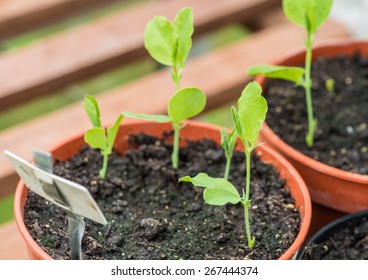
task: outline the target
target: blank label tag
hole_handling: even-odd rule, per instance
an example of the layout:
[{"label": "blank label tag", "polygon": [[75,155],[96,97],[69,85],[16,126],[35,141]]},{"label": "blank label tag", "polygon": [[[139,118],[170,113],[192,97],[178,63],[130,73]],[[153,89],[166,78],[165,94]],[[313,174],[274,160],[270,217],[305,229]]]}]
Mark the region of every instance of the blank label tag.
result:
[{"label": "blank label tag", "polygon": [[108,223],[107,222],[103,214],[95,201],[87,189],[81,185],[45,171],[31,164],[23,159],[8,151],[4,151],[11,162],[13,166],[26,185],[29,189],[60,207],[66,210],[104,225]]}]

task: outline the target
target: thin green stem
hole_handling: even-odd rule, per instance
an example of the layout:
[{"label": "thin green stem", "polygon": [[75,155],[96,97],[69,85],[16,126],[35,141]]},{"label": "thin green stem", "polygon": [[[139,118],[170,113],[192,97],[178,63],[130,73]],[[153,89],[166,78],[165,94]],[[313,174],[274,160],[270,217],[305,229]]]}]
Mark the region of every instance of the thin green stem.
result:
[{"label": "thin green stem", "polygon": [[306,49],[305,66],[305,82],[304,84],[306,101],[308,118],[308,129],[305,140],[308,147],[314,146],[313,145],[314,139],[314,134],[316,127],[316,120],[314,119],[312,99],[311,89],[312,85],[311,74],[312,52],[313,40],[313,34],[310,32],[308,32],[307,35]]},{"label": "thin green stem", "polygon": [[247,238],[248,246],[251,250],[253,248],[254,244],[252,244],[252,240],[253,240],[251,236],[250,227],[249,218],[249,214],[248,210],[249,206],[243,205],[244,207],[244,214],[245,226]]},{"label": "thin green stem", "polygon": [[172,157],[171,155],[172,161],[172,165],[174,169],[176,169],[178,168],[179,156],[179,147],[180,133],[179,135],[180,129],[179,125],[174,125],[174,139]]},{"label": "thin green stem", "polygon": [[176,86],[176,91],[178,92],[180,89],[180,77],[179,70],[176,64],[174,64],[173,67],[173,80]]},{"label": "thin green stem", "polygon": [[232,155],[226,155],[226,163],[224,175],[224,179],[228,179],[229,174],[230,170],[231,164]]},{"label": "thin green stem", "polygon": [[[179,149],[180,129],[180,125],[177,125],[173,124],[174,130],[174,139],[172,157],[171,155],[172,161],[172,165],[174,169],[177,169],[178,168],[179,158]],[[174,60],[173,65],[173,72],[172,74],[173,80],[176,86],[176,91],[177,93],[180,89],[180,78],[179,71],[177,65]]]},{"label": "thin green stem", "polygon": [[245,193],[243,197],[244,214],[245,226],[245,227],[247,238],[249,248],[252,249],[254,245],[255,241],[255,240],[251,235],[250,225],[249,218],[249,207],[250,183],[250,178],[251,158],[251,152],[247,151],[245,152],[246,160],[246,186]]},{"label": "thin green stem", "polygon": [[109,154],[105,153],[103,155],[103,164],[102,168],[99,173],[100,178],[104,179],[106,175],[108,162],[108,155]]}]

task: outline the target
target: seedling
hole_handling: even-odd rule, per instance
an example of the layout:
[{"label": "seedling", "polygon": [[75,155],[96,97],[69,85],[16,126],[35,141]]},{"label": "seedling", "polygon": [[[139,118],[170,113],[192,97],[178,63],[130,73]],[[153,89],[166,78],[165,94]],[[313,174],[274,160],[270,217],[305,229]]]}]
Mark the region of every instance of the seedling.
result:
[{"label": "seedling", "polygon": [[227,133],[227,129],[223,128],[221,131],[221,145],[224,151],[224,152],[226,159],[226,163],[224,175],[224,179],[228,179],[229,174],[231,165],[232,155],[233,157],[233,152],[236,142],[237,138],[237,134],[234,128],[230,133]]},{"label": "seedling", "polygon": [[178,168],[179,160],[179,150],[180,130],[185,126],[181,123],[185,120],[195,116],[202,112],[205,106],[206,102],[206,96],[200,89],[196,88],[186,88],[179,91],[169,99],[167,110],[169,115],[158,115],[140,114],[136,114],[129,112],[123,112],[124,115],[132,118],[148,120],[159,122],[169,122],[172,124],[174,131],[174,135],[173,150],[171,158],[173,168]]},{"label": "seedling", "polygon": [[176,92],[169,101],[167,109],[168,115],[160,115],[138,114],[127,112],[122,113],[129,117],[159,122],[171,122],[174,130],[174,138],[172,158],[172,166],[177,170],[179,162],[179,150],[180,130],[183,126],[182,122],[187,119],[195,116],[202,112],[206,103],[206,96],[199,88],[189,88],[179,89],[185,62],[193,42],[191,38],[194,30],[193,25],[193,16],[192,9],[188,8],[183,8],[177,15],[173,23],[166,18],[161,16],[157,16],[150,20],[146,28],[144,37],[145,47],[152,57],[160,63],[169,66],[173,68],[171,76],[176,86]]},{"label": "seedling", "polygon": [[191,182],[194,186],[203,187],[205,188],[203,195],[205,200],[208,204],[221,206],[229,203],[236,204],[241,203],[244,208],[245,229],[249,248],[253,248],[255,244],[255,238],[251,236],[249,220],[249,209],[251,202],[249,198],[250,193],[251,163],[251,153],[257,146],[257,139],[263,123],[265,119],[268,107],[265,99],[261,94],[262,90],[258,83],[252,82],[247,85],[238,101],[238,111],[233,107],[231,108],[232,116],[235,126],[237,134],[244,146],[246,161],[246,166],[245,191],[244,188],[242,198],[236,188],[227,180],[223,178],[213,178],[204,173],[200,173],[194,177],[186,176],[179,179],[179,181],[186,182]]},{"label": "seedling", "polygon": [[100,178],[104,179],[106,175],[108,163],[108,156],[112,153],[113,147],[117,133],[119,129],[120,124],[123,119],[124,115],[119,115],[114,124],[106,129],[102,127],[101,123],[100,114],[98,103],[96,99],[91,96],[86,96],[84,101],[83,106],[94,128],[87,130],[84,136],[85,142],[90,146],[95,149],[99,149],[103,156],[103,165],[99,173]]},{"label": "seedling", "polygon": [[191,37],[194,31],[193,22],[193,13],[191,8],[185,8],[179,11],[174,21],[170,22],[166,17],[158,16],[149,21],[145,30],[144,39],[145,48],[155,60],[164,65],[172,66],[172,78],[176,86],[176,91],[180,91],[180,83],[182,76],[184,65],[192,45],[192,41]]},{"label": "seedling", "polygon": [[264,75],[265,77],[282,79],[292,81],[297,85],[303,87],[305,92],[308,120],[308,129],[305,140],[308,147],[312,147],[314,142],[314,135],[317,125],[317,121],[314,115],[313,110],[311,89],[312,87],[311,73],[312,53],[312,49],[314,40],[314,36],[317,31],[326,20],[329,14],[333,1],[334,0],[283,0],[283,10],[286,15],[292,22],[306,30],[307,37],[305,44],[306,49],[305,64],[305,68],[296,67],[280,66],[260,65],[252,67],[248,69],[248,74],[253,75]]}]

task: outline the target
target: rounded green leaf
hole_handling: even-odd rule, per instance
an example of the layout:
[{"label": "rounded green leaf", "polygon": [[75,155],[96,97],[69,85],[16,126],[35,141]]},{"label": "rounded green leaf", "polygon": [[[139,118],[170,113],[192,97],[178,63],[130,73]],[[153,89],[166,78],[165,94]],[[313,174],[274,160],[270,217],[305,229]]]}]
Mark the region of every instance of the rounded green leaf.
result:
[{"label": "rounded green leaf", "polygon": [[176,33],[178,41],[177,44],[176,57],[176,61],[179,62],[180,66],[183,67],[192,45],[192,40],[191,38],[194,31],[193,22],[193,13],[191,8],[184,8],[179,12],[174,21]]},{"label": "rounded green leaf", "polygon": [[221,206],[226,204],[229,203],[234,204],[238,204],[240,200],[240,197],[231,192],[227,189],[216,187],[212,187],[214,188],[206,188],[204,191],[203,195],[205,202],[211,205]]},{"label": "rounded green leaf", "polygon": [[230,203],[235,204],[239,203],[241,199],[239,194],[236,188],[227,180],[223,178],[213,178],[204,173],[200,173],[192,178],[190,176],[186,176],[179,179],[180,182],[191,182],[194,186],[201,187],[205,187],[203,195],[205,200],[208,204],[221,206],[227,204],[225,203]]},{"label": "rounded green leaf", "polygon": [[100,151],[105,151],[107,147],[107,139],[104,128],[93,128],[85,132],[84,138],[85,142],[90,146],[93,148],[98,149],[102,150]]},{"label": "rounded green leaf", "polygon": [[315,33],[318,29],[324,22],[327,18],[331,9],[334,0],[283,0],[283,8],[284,12],[289,19],[296,24],[313,33]]},{"label": "rounded green leaf", "polygon": [[206,101],[206,97],[204,93],[200,89],[196,88],[186,88],[179,91],[174,95],[170,98],[168,105],[168,114],[174,124],[179,124],[183,121],[190,118],[195,116],[202,112],[205,107]]},{"label": "rounded green leaf", "polygon": [[247,85],[243,91],[241,96],[238,101],[238,115],[242,129],[243,134],[246,139],[251,145],[251,147],[255,147],[258,137],[260,131],[263,123],[266,117],[268,106],[266,100],[262,95],[262,89],[260,85],[256,82],[252,82]]},{"label": "rounded green leaf", "polygon": [[173,25],[166,18],[161,16],[157,16],[148,22],[144,35],[144,43],[145,47],[152,57],[157,61],[162,64],[171,66],[173,63],[173,57],[174,45],[176,41],[175,34],[175,29]]}]

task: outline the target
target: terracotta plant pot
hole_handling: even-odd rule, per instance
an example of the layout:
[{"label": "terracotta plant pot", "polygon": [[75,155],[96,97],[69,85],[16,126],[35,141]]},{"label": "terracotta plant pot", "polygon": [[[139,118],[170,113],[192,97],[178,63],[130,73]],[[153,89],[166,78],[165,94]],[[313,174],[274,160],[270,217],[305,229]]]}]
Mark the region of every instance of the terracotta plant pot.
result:
[{"label": "terracotta plant pot", "polygon": [[[301,177],[288,161],[275,151],[265,146],[257,148],[257,152],[264,162],[270,163],[275,166],[280,173],[280,177],[285,178],[290,189],[291,193],[296,205],[299,209],[302,221],[299,234],[291,246],[279,259],[290,259],[294,257],[302,244],[307,234],[309,228],[311,217],[311,203],[308,191]],[[26,243],[31,259],[51,259],[51,257],[37,245],[30,235],[24,223],[23,214],[23,207],[26,202],[28,189],[21,180],[17,187],[15,198],[15,218],[19,229]],[[121,143],[126,139],[128,134],[136,134],[143,132],[149,135],[160,137],[164,131],[171,131],[171,125],[166,123],[161,124],[152,122],[142,121],[132,121],[130,122],[124,121],[119,130],[116,143]],[[184,139],[191,140],[197,140],[205,138],[211,139],[220,144],[220,128],[216,126],[198,122],[190,121],[186,127],[181,130],[182,145],[184,145]],[[83,139],[83,133],[69,140],[65,141],[51,150],[55,159],[65,160],[76,154],[85,143]],[[124,145],[114,147],[119,153],[124,153]]]},{"label": "terracotta plant pot", "polygon": [[303,246],[302,250],[298,253],[297,259],[307,259],[308,251],[312,249],[314,245],[319,244],[328,240],[336,233],[344,229],[351,229],[362,224],[367,223],[368,219],[368,211],[366,210],[360,212],[347,215],[344,216],[328,224],[322,228],[310,238],[308,242]]},{"label": "terracotta plant pot", "polygon": [[[368,176],[353,173],[335,168],[315,160],[301,153],[290,146],[277,136],[265,122],[262,131],[261,129],[260,141],[265,142],[286,157],[298,171],[300,173],[307,185],[311,195],[312,201],[330,208],[347,213],[351,213],[367,209],[368,207]],[[313,50],[313,59],[321,57],[333,57],[343,54],[351,56],[358,50],[364,55],[368,55],[368,42],[364,41],[360,41],[350,42],[332,42],[317,46]],[[305,58],[305,50],[301,50],[284,57],[272,64],[277,65],[286,65],[290,66],[303,65]],[[256,79],[265,91],[266,80],[264,77],[257,77]]]}]

